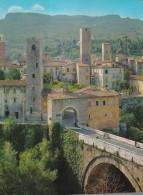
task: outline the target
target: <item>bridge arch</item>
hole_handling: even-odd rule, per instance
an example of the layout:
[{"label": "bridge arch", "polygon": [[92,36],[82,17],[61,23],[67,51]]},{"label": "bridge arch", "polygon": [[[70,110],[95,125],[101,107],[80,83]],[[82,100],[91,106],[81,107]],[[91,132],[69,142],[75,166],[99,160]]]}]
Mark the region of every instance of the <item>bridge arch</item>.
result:
[{"label": "bridge arch", "polygon": [[[83,190],[86,194],[87,193],[88,187],[89,182],[91,181],[91,176],[92,178],[93,174],[97,173],[97,169],[99,173],[99,167],[101,171],[105,166],[111,167],[109,166],[111,166],[120,171],[122,175],[123,174],[128,181],[132,187],[135,193],[136,192],[140,192],[142,191],[141,188],[133,176],[129,171],[122,163],[115,160],[110,157],[104,156],[100,156],[95,158],[87,165],[83,178]],[[96,193],[98,193],[97,191]]]},{"label": "bridge arch", "polygon": [[67,107],[65,107],[62,111],[62,122],[63,126],[75,126],[78,122],[78,112],[76,108],[71,106]]}]

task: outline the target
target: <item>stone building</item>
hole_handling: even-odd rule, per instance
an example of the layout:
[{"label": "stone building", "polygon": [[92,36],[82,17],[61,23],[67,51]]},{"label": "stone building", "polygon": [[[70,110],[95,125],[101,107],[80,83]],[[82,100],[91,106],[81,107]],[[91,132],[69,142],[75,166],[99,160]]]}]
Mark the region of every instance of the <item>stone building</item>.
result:
[{"label": "stone building", "polygon": [[0,60],[4,60],[5,58],[5,44],[4,35],[2,34],[0,34]]},{"label": "stone building", "polygon": [[124,69],[122,68],[111,67],[105,66],[100,67],[94,68],[94,77],[95,85],[99,86],[100,88],[115,89],[115,83],[113,83],[117,80],[119,80],[119,83],[122,83],[124,79]]},{"label": "stone building", "polygon": [[132,95],[143,95],[143,76],[137,75],[131,75],[129,78],[129,87],[132,93]]},{"label": "stone building", "polygon": [[47,115],[47,120],[48,124],[51,124],[55,122],[61,122],[63,125],[68,126],[73,126],[76,124],[82,124],[87,125],[93,128],[100,129],[109,128],[118,130],[119,126],[119,99],[118,95],[115,91],[111,90],[104,90],[92,89],[91,87],[87,87],[85,88],[80,90],[73,93],[66,93],[63,91],[52,92],[52,93],[48,92],[48,88],[46,93],[43,93],[43,111],[45,118]]},{"label": "stone building", "polygon": [[131,72],[136,75],[141,75],[142,72],[143,74],[143,59],[128,58],[128,68],[133,71]]},{"label": "stone building", "polygon": [[76,67],[77,71],[77,82],[80,83],[87,85],[90,85],[90,66],[86,64],[81,63],[77,63],[77,69]]},{"label": "stone building", "polygon": [[71,80],[76,80],[76,63],[71,61],[67,62],[65,61],[57,62],[53,61],[55,62],[50,62],[43,64],[43,68],[44,72],[50,73],[52,81],[53,80],[54,80],[58,79],[62,81],[69,82],[73,81]]},{"label": "stone building", "polygon": [[0,80],[0,118],[2,119],[7,116],[9,115],[16,119],[23,119],[25,115],[25,107],[26,85],[26,81],[24,80]]},{"label": "stone building", "polygon": [[110,44],[108,43],[102,43],[102,61],[110,61]]},{"label": "stone building", "polygon": [[27,65],[26,74],[27,72],[26,81],[26,116],[27,120],[31,120],[31,121],[35,120],[36,121],[40,121],[42,113],[41,112],[41,93],[43,86],[43,80],[42,76],[43,68],[42,51],[41,40],[29,39],[27,42]]}]

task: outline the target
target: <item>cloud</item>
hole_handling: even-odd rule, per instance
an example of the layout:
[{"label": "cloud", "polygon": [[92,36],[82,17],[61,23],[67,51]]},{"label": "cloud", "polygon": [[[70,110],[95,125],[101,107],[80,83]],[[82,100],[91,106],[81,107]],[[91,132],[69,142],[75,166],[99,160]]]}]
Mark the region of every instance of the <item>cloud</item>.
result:
[{"label": "cloud", "polygon": [[38,4],[36,4],[32,6],[31,9],[31,10],[35,11],[42,10],[42,11],[46,9],[42,6]]},{"label": "cloud", "polygon": [[23,8],[22,7],[13,5],[14,6],[12,6],[8,9],[8,13],[16,12],[23,11]]}]

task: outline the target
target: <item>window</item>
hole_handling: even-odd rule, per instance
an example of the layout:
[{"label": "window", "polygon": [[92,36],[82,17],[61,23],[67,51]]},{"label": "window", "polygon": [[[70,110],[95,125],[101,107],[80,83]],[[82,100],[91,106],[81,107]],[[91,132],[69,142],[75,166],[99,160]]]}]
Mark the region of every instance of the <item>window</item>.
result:
[{"label": "window", "polygon": [[108,53],[108,51],[105,52]]},{"label": "window", "polygon": [[14,104],[16,102],[16,98],[14,98]]},{"label": "window", "polygon": [[88,106],[91,106],[91,101],[89,101],[88,104]]},{"label": "window", "polygon": [[32,107],[30,107],[30,112],[32,115]]},{"label": "window", "polygon": [[44,68],[44,72],[46,72],[46,68]]},{"label": "window", "polygon": [[35,78],[35,74],[32,74],[32,78]]},{"label": "window", "polygon": [[86,80],[88,80],[88,76],[86,76]]},{"label": "window", "polygon": [[5,100],[5,103],[7,103],[7,100]]},{"label": "window", "polygon": [[99,101],[96,101],[95,104],[97,106],[99,106]]},{"label": "window", "polygon": [[86,72],[88,72],[88,68],[86,68]]},{"label": "window", "polygon": [[106,101],[104,99],[103,101],[103,106],[105,106],[106,105]]},{"label": "window", "polygon": [[38,63],[36,63],[36,69],[38,67]]},{"label": "window", "polygon": [[32,90],[35,91],[35,87],[32,87]]},{"label": "window", "polygon": [[103,115],[106,117],[107,117],[107,114]]},{"label": "window", "polygon": [[35,102],[35,98],[33,98],[33,102]]},{"label": "window", "polygon": [[92,118],[90,113],[89,116],[90,121]]},{"label": "window", "polygon": [[113,116],[112,112],[110,115],[110,118],[114,117]]},{"label": "window", "polygon": [[108,74],[108,70],[105,70],[105,74]]},{"label": "window", "polygon": [[109,100],[109,104],[112,105],[114,104],[114,100],[112,99],[113,100]]},{"label": "window", "polygon": [[36,51],[36,47],[33,43],[32,47],[32,51]]},{"label": "window", "polygon": [[69,68],[67,68],[67,72],[69,72]]},{"label": "window", "polygon": [[53,72],[53,68],[52,67],[50,71],[51,71],[52,74]]}]

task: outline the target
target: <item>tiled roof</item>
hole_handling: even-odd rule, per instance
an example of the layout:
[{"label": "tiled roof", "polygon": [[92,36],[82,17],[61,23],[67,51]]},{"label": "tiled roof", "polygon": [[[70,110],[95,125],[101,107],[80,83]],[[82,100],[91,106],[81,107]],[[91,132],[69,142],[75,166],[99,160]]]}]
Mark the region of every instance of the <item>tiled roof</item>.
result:
[{"label": "tiled roof", "polygon": [[50,94],[49,93],[48,98],[50,98],[54,100],[59,99],[71,99],[76,98],[74,96],[64,93],[58,93],[56,94]]},{"label": "tiled roof", "polygon": [[74,92],[72,93],[80,93],[86,91],[86,90],[91,88],[91,86],[87,86],[87,87],[81,89]]},{"label": "tiled roof", "polygon": [[65,62],[49,62],[42,65],[47,67],[48,66],[54,66],[52,67],[57,66],[64,66],[65,64]]},{"label": "tiled roof", "polygon": [[19,68],[19,66],[17,65],[13,65],[11,60],[0,60],[0,67],[6,67],[15,68]]},{"label": "tiled roof", "polygon": [[88,67],[89,65],[88,64],[84,64],[80,62],[78,62],[77,65],[79,66],[83,66]]},{"label": "tiled roof", "polygon": [[143,63],[143,59],[136,59],[136,62],[139,62]]},{"label": "tiled roof", "polygon": [[26,86],[26,80],[0,80],[0,87],[3,86],[14,86],[18,87],[21,86],[19,87]]},{"label": "tiled roof", "polygon": [[95,97],[105,97],[118,96],[118,93],[116,91],[112,90],[87,90],[83,92],[83,93],[94,96]]},{"label": "tiled roof", "polygon": [[132,75],[128,78],[131,80],[142,80],[143,82],[143,76],[139,75]]}]

